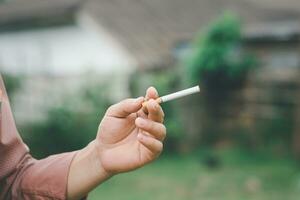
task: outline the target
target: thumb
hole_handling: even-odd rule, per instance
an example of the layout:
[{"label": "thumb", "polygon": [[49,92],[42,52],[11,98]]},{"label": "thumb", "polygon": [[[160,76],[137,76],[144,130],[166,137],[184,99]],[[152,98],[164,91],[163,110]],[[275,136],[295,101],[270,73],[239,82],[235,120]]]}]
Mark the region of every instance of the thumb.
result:
[{"label": "thumb", "polygon": [[138,111],[142,106],[143,101],[144,103],[144,97],[138,97],[140,98],[132,99],[134,98],[126,99],[120,102],[109,107],[106,113],[106,115],[113,117],[123,118],[126,117],[131,114]]}]

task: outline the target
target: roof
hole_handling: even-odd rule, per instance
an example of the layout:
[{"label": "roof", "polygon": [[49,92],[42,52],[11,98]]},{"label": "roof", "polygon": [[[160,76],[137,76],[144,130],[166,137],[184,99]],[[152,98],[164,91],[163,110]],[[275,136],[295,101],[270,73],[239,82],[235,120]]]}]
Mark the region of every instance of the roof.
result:
[{"label": "roof", "polygon": [[32,24],[37,26],[53,24],[58,24],[62,22],[70,19],[80,6],[80,0],[17,0],[9,2],[0,4],[0,31],[13,30],[23,28],[24,26],[28,26],[28,24]]},{"label": "roof", "polygon": [[[300,1],[296,0],[216,0],[161,0],[90,0],[86,7],[88,13],[93,16],[97,22],[107,28],[124,46],[128,48],[144,67],[166,65],[172,61],[171,51],[179,41],[189,40],[195,36],[199,29],[203,28],[211,21],[221,14],[226,10],[230,10],[238,14],[246,25],[251,24],[251,25],[259,23],[264,24],[268,24],[273,21],[282,20],[282,21],[291,19],[300,21]],[[262,29],[256,29],[255,33],[259,35]]]},{"label": "roof", "polygon": [[191,0],[89,0],[85,1],[75,0],[19,0],[19,5],[21,1],[23,6],[17,6],[16,2],[10,9],[14,12],[7,10],[6,5],[0,6],[0,25],[4,23],[12,23],[17,20],[36,18],[46,16],[56,16],[60,13],[67,13],[71,10],[72,12],[80,8],[80,11],[88,15],[118,41],[136,58],[140,66],[145,67],[159,67],[163,65],[169,65],[172,61],[172,50],[179,42],[191,40],[199,30],[203,29],[208,23],[227,10],[233,11],[239,15],[246,26],[262,24],[261,28],[252,28],[252,35],[269,34],[273,32],[273,28],[264,29],[264,24],[270,24],[271,22],[282,21],[280,22],[291,21],[300,22],[300,0]]},{"label": "roof", "polygon": [[[170,54],[170,49],[174,48],[176,42],[192,38],[195,33],[202,26],[221,10],[215,8],[214,4],[209,1],[187,0],[189,1],[175,0],[99,0],[101,1],[93,0],[89,2],[86,8],[88,12],[98,23],[107,28],[114,37],[119,39],[122,44],[129,49],[132,54],[137,58],[141,66],[148,67],[159,67],[162,65],[168,65],[172,60]],[[194,7],[193,11],[190,7]]]}]

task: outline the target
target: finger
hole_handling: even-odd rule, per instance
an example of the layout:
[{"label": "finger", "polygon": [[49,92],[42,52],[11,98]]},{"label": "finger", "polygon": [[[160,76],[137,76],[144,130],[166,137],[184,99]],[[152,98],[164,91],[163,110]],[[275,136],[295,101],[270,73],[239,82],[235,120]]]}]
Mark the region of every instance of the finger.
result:
[{"label": "finger", "polygon": [[[148,88],[146,92],[145,99],[145,101],[148,101],[150,99],[155,99],[159,97],[157,90],[152,86]],[[146,106],[143,106],[143,109],[144,113],[148,114],[148,111]]]},{"label": "finger", "polygon": [[143,134],[140,134],[136,137],[138,137],[139,142],[152,152],[153,154],[157,156],[162,152],[163,148],[163,143],[160,141],[154,138],[147,136]]},{"label": "finger", "polygon": [[164,125],[160,123],[145,119],[138,117],[135,121],[135,123],[137,126],[138,127],[152,135],[155,138],[161,141],[163,141],[165,139],[166,135],[166,129]]},{"label": "finger", "polygon": [[106,113],[106,115],[114,117],[124,118],[133,113],[139,111],[137,110],[141,109],[143,101],[144,101],[144,97],[138,97],[140,98],[132,99],[127,99],[120,102],[109,107]]},{"label": "finger", "polygon": [[148,88],[146,92],[145,100],[154,99],[158,98],[159,96],[157,90],[152,86]]},{"label": "finger", "polygon": [[148,112],[148,119],[158,122],[163,123],[164,119],[164,113],[161,107],[155,100],[151,99],[151,101],[150,99],[146,105]]}]

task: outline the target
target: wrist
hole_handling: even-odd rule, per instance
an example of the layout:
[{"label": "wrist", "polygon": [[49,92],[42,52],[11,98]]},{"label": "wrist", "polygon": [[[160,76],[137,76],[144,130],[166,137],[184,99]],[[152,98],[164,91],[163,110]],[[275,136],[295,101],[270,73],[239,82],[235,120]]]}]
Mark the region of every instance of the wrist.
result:
[{"label": "wrist", "polygon": [[114,173],[107,171],[103,166],[101,158],[101,147],[98,141],[97,140],[93,140],[86,148],[90,148],[90,161],[94,167],[94,169],[98,172],[101,177],[105,177],[107,179],[113,176],[114,174]]},{"label": "wrist", "polygon": [[96,146],[94,141],[82,149],[78,151],[71,164],[69,173],[68,182],[68,199],[79,199],[85,196],[93,189],[106,180],[110,178],[112,174],[106,172],[102,166],[101,161],[96,150]]}]

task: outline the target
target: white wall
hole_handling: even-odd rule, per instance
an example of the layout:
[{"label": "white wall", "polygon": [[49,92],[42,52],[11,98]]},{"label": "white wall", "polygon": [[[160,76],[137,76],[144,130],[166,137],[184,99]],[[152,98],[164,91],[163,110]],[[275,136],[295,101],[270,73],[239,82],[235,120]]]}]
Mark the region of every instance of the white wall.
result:
[{"label": "white wall", "polygon": [[128,79],[130,74],[135,68],[135,62],[119,44],[103,31],[87,26],[73,25],[75,26],[56,27],[44,29],[32,30],[18,32],[0,33],[0,72],[20,74],[26,75],[20,92],[16,95],[13,110],[19,123],[25,123],[43,118],[44,112],[49,106],[53,106],[59,104],[65,93],[71,93],[76,91],[82,82],[89,81],[88,72],[97,77],[99,82],[103,80],[109,80],[111,84],[111,97],[115,102],[128,96]]},{"label": "white wall", "polygon": [[11,72],[31,73],[49,73],[53,74],[78,73],[90,68],[102,73],[110,73],[114,70],[128,71],[128,69],[135,65],[134,61],[124,52],[104,34],[94,32],[87,29],[84,29],[79,26],[68,26],[66,27],[47,28],[47,29],[16,32],[4,33],[0,34],[0,65],[3,70]]}]

